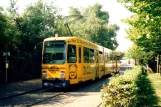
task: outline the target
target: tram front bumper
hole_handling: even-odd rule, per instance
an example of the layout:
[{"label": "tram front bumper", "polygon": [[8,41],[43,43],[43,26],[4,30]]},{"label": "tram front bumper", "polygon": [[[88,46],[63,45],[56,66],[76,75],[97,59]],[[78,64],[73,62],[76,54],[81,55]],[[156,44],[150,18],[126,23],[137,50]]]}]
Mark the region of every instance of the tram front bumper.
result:
[{"label": "tram front bumper", "polygon": [[70,85],[70,81],[68,80],[63,80],[65,81],[59,80],[42,80],[42,88],[52,87],[53,88],[65,88],[69,86]]}]

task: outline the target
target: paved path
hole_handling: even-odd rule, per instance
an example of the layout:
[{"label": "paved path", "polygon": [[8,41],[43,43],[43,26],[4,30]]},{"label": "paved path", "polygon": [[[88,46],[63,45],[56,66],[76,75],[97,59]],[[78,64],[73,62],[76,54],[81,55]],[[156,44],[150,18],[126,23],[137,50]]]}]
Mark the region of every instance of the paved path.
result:
[{"label": "paved path", "polygon": [[24,94],[25,93],[40,89],[42,88],[41,85],[41,79],[34,79],[32,80],[24,81],[12,83],[5,85],[0,87],[0,100],[5,99],[9,97],[11,97]]}]

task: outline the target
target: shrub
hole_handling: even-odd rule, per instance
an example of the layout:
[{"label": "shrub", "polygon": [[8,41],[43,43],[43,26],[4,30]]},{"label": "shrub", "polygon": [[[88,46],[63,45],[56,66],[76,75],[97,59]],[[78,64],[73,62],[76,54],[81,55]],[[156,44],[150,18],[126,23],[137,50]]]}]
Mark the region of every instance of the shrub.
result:
[{"label": "shrub", "polygon": [[142,72],[141,67],[136,67],[132,70],[129,70],[124,73],[125,74],[118,77],[112,77],[110,80],[109,84],[107,86],[103,86],[103,89],[101,90],[102,96],[102,106],[113,107],[135,107],[137,103],[138,94],[137,93],[138,88],[137,87],[137,81],[138,83],[140,76],[141,78]]}]

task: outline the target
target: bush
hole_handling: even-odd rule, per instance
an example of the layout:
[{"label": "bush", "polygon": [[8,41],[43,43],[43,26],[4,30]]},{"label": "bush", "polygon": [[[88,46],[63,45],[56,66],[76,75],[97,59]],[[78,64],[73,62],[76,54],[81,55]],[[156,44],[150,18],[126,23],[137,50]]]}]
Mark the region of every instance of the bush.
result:
[{"label": "bush", "polygon": [[137,104],[137,100],[138,96],[137,92],[138,90],[137,85],[138,83],[136,82],[139,82],[139,78],[141,77],[142,73],[141,67],[136,67],[132,70],[127,71],[124,73],[125,74],[118,77],[113,77],[111,78],[109,83],[108,86],[104,86],[102,90],[101,89],[102,95],[102,100],[103,98],[102,105],[102,106],[113,107],[135,107]]}]

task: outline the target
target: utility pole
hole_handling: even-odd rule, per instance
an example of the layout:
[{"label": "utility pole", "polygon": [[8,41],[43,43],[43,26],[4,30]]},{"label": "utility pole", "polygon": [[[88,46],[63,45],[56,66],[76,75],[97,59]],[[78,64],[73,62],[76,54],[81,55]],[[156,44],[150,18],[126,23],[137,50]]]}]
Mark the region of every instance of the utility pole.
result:
[{"label": "utility pole", "polygon": [[156,59],[157,63],[157,73],[159,73],[159,56],[158,54]]}]

